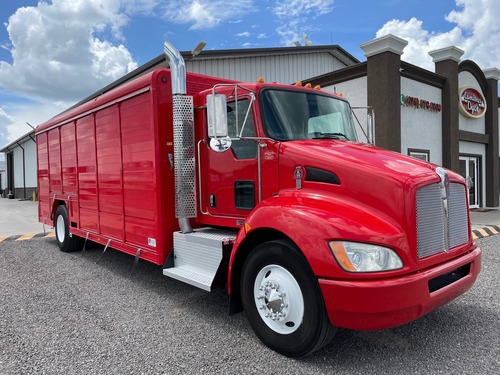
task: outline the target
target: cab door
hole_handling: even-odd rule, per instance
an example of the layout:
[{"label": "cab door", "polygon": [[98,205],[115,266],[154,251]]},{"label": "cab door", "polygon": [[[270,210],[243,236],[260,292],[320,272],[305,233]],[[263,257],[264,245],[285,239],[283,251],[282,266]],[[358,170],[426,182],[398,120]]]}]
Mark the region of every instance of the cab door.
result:
[{"label": "cab door", "polygon": [[239,98],[238,101],[227,101],[227,118],[229,134],[232,138],[236,135],[243,139],[232,140],[230,148],[224,151],[215,151],[210,146],[210,140],[205,142],[206,168],[206,210],[211,216],[241,219],[245,218],[258,202],[259,181],[258,174],[258,163],[259,141],[255,139],[257,135],[252,107],[248,112],[252,100]]}]

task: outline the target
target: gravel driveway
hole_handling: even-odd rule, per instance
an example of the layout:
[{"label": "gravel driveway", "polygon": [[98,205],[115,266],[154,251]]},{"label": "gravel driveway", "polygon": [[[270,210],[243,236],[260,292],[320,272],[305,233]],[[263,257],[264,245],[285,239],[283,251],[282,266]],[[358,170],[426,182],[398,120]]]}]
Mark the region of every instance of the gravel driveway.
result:
[{"label": "gravel driveway", "polygon": [[87,250],[83,256],[79,253],[66,254],[59,251],[53,238],[40,238],[27,241],[0,242],[0,374],[285,374],[419,374],[453,373],[458,374],[492,374],[500,368],[499,305],[498,298],[500,266],[497,244],[500,235],[482,240],[484,270],[473,289],[450,304],[412,323],[392,329],[368,332],[339,330],[332,343],[322,350],[304,359],[292,360],[269,350],[255,337],[243,313],[228,317],[227,295],[211,294],[162,276],[160,267],[141,261],[134,273],[130,274],[134,257],[109,249],[96,264],[103,247],[96,246]]}]

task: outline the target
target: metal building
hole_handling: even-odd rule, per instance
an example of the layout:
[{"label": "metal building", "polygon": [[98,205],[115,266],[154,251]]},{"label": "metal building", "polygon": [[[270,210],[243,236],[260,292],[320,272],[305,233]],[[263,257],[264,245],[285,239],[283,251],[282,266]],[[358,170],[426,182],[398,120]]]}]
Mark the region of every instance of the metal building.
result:
[{"label": "metal building", "polygon": [[6,180],[7,182],[6,175],[5,161],[0,159],[0,196],[4,195],[3,194],[3,192],[6,187]]},{"label": "metal building", "polygon": [[13,198],[21,198],[30,199],[33,195],[33,191],[37,190],[37,172],[36,153],[35,133],[33,130],[15,141],[0,149],[0,153],[5,153],[6,174],[5,172],[6,181],[2,181],[4,192],[3,196]]},{"label": "metal building", "polygon": [[[267,82],[273,82],[289,84],[304,80],[310,77],[314,77],[358,64],[359,60],[337,45],[327,45],[323,46],[312,46],[248,49],[202,51],[195,55],[189,51],[181,52],[186,64],[186,68],[188,72],[230,79],[245,82],[254,82],[261,77]],[[164,55],[162,54],[77,103],[69,109],[76,107],[125,83],[160,67],[170,67]]]}]

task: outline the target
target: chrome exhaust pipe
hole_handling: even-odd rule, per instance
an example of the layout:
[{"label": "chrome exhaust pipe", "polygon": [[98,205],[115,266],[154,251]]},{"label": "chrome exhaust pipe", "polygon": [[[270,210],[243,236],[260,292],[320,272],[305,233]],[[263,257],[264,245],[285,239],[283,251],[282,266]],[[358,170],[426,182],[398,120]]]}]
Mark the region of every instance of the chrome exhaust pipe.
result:
[{"label": "chrome exhaust pipe", "polygon": [[179,226],[182,233],[189,233],[193,232],[189,219],[197,216],[196,209],[195,155],[193,98],[186,95],[186,71],[184,59],[178,50],[170,43],[165,40],[164,47],[164,53],[169,62],[171,74],[171,81],[173,100],[173,122],[174,144],[174,164],[175,186],[175,206],[176,216],[179,222]]},{"label": "chrome exhaust pipe", "polygon": [[169,42],[165,40],[164,45],[164,52],[169,62],[171,73],[171,77],[172,95],[179,95],[177,94],[186,95],[186,72],[185,63],[183,58],[179,51]]}]

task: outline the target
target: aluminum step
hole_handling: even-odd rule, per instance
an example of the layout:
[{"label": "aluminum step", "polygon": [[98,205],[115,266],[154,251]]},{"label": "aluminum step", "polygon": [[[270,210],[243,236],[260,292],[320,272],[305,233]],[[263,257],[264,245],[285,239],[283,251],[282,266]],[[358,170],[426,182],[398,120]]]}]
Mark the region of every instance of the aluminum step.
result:
[{"label": "aluminum step", "polygon": [[174,248],[167,264],[163,271],[164,275],[192,285],[207,291],[211,291],[213,282],[223,258],[224,254],[223,252],[224,248],[233,244],[237,234],[234,232],[211,228],[203,228],[201,229],[196,229],[191,233],[174,232]]}]

